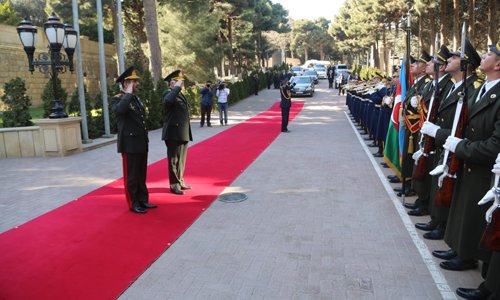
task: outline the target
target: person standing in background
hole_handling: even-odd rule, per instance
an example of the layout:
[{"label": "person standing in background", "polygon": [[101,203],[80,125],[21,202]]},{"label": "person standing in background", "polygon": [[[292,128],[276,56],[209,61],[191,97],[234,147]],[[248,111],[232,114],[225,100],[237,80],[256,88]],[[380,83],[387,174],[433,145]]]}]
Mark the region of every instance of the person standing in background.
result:
[{"label": "person standing in background", "polygon": [[228,97],[230,93],[230,89],[226,87],[224,83],[223,82],[219,84],[219,85],[216,92],[216,96],[218,97],[218,106],[220,125],[227,125],[228,121]]},{"label": "person standing in background", "polygon": [[213,96],[212,83],[211,81],[207,81],[205,87],[204,87],[199,91],[201,95],[202,93],[201,104],[201,116],[200,127],[203,127],[205,122],[205,118],[206,116],[207,126],[211,128],[211,114],[213,103]]}]

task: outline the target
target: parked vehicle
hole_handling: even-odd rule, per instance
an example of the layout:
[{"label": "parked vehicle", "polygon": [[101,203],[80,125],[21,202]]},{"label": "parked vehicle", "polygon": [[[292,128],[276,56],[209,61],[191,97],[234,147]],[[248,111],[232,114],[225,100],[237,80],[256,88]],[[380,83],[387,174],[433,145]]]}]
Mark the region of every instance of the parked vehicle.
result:
[{"label": "parked vehicle", "polygon": [[318,75],[317,71],[313,70],[305,70],[302,75],[303,76],[307,76],[312,77],[314,84],[318,84],[319,83],[318,79]]},{"label": "parked vehicle", "polygon": [[321,79],[326,79],[327,77],[327,70],[325,66],[321,64],[317,64],[314,66],[314,70],[318,73],[318,78]]},{"label": "parked vehicle", "polygon": [[309,95],[311,98],[314,94],[315,90],[315,85],[313,79],[313,77],[309,76],[294,76],[296,77],[292,77],[290,81],[291,81],[292,85],[294,84],[294,86],[291,90],[292,95],[295,96]]}]

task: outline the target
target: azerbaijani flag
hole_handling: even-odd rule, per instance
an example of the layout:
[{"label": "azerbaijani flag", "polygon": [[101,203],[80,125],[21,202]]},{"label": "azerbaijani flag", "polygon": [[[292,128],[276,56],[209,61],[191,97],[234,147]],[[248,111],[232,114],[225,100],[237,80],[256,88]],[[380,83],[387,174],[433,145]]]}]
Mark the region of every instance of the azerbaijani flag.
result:
[{"label": "azerbaijani flag", "polygon": [[[405,59],[403,55],[399,77],[400,99],[401,99],[399,104],[400,108],[404,103],[405,98],[407,89],[407,82],[405,66]],[[402,157],[404,149],[404,130],[403,123],[405,122],[403,117],[402,119],[402,116],[401,109],[399,109],[398,112],[398,119],[399,127],[398,125],[399,139],[399,152],[400,162]]]}]

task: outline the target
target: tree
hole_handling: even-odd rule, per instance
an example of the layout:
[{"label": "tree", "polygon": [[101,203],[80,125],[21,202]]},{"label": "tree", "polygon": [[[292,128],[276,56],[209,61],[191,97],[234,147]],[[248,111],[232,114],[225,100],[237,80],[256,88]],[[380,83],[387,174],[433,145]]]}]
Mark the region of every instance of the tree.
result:
[{"label": "tree", "polygon": [[[46,118],[52,113],[52,107],[54,106],[54,102],[55,98],[52,80],[51,78],[46,84],[42,94],[42,100],[44,112],[43,116]],[[65,109],[67,109],[65,106],[67,98],[67,92],[62,88],[59,76],[56,81],[56,88],[58,97],[61,104]]]},{"label": "tree", "polygon": [[156,4],[156,0],[143,0],[144,10],[145,24],[150,53],[150,67],[154,81],[158,81],[162,76],[162,62],[161,49],[159,41],[158,28],[157,15]]},{"label": "tree", "polygon": [[3,3],[0,2],[0,23],[6,24],[9,25],[16,25],[20,22],[20,18],[17,14],[15,10],[13,8],[11,2],[8,0]]},{"label": "tree", "polygon": [[2,102],[7,106],[7,110],[2,114],[3,124],[4,127],[15,127],[30,126],[34,124],[31,121],[31,116],[29,112],[29,108],[31,105],[31,101],[30,97],[26,95],[26,91],[25,82],[21,78],[17,77],[9,81],[4,84],[4,94],[1,98]]}]

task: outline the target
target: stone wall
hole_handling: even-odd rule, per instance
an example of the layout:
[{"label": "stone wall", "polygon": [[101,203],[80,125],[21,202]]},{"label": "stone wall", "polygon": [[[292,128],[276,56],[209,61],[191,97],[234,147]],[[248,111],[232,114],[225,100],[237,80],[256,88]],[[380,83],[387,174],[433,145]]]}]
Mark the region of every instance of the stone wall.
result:
[{"label": "stone wall", "polygon": [[[37,107],[42,105],[41,97],[44,87],[50,79],[50,74],[45,75],[36,68],[32,75],[29,71],[28,61],[17,33],[16,27],[0,24],[0,96],[3,95],[4,84],[15,77],[20,77],[24,79],[26,84],[28,94],[32,100],[32,106]],[[92,96],[100,92],[100,80],[99,47],[97,42],[91,41],[86,36],[81,36],[80,40],[84,78],[84,82],[89,92]],[[108,85],[113,83],[114,78],[117,76],[117,64],[115,58],[115,50],[113,45],[109,44],[104,44],[105,56]],[[77,74],[76,69],[76,52],[74,59],[75,70],[72,75],[69,71],[65,73],[59,73],[59,77],[63,84],[63,88],[68,92],[68,102],[76,87]],[[37,41],[35,56],[36,59],[38,53],[47,52],[47,48],[48,42],[42,28],[38,28]],[[1,100],[0,102],[0,111],[3,110]]]}]

